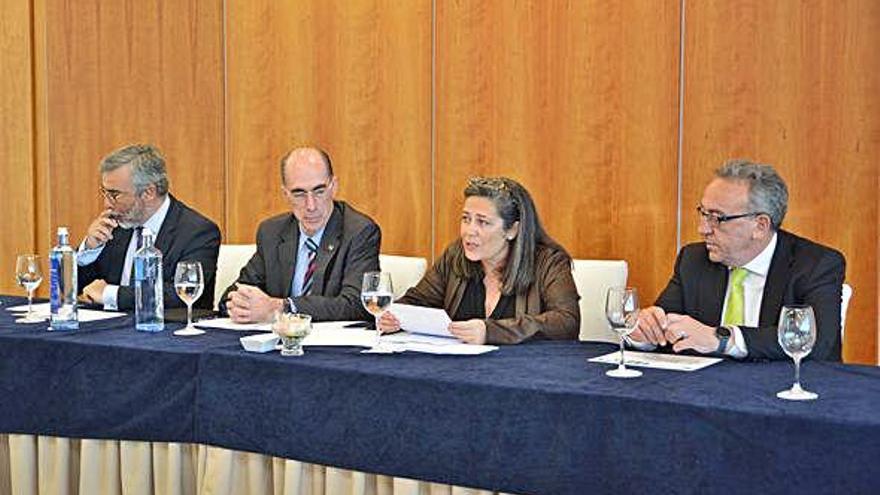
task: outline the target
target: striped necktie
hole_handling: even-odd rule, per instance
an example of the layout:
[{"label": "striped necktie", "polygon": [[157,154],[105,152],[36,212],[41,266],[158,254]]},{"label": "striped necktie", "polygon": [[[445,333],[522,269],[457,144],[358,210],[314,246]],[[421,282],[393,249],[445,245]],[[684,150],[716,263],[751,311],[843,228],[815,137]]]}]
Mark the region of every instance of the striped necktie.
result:
[{"label": "striped necktie", "polygon": [[316,253],[317,255],[318,246],[311,237],[306,239],[305,245],[308,251],[308,265],[303,280],[301,295],[309,295],[309,294],[312,287],[313,277],[317,264]]},{"label": "striped necktie", "polygon": [[739,267],[731,269],[730,278],[730,287],[727,299],[727,305],[723,325],[734,325],[738,326],[744,324],[744,305],[745,307],[743,282],[748,272],[745,268]]}]

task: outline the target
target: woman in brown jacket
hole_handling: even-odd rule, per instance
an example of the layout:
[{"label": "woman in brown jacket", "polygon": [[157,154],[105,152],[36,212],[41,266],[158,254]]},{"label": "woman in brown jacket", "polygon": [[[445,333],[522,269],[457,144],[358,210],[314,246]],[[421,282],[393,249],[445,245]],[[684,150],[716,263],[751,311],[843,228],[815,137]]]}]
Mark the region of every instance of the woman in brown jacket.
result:
[{"label": "woman in brown jacket", "polygon": [[[449,327],[450,332],[462,341],[469,343],[511,344],[534,338],[555,339],[576,339],[580,326],[579,298],[571,272],[571,256],[544,231],[529,193],[516,180],[501,178],[472,178],[464,191],[465,199],[461,217],[460,238],[450,245],[417,285],[406,292],[397,302],[422,306],[444,308],[453,321]],[[381,331],[387,333],[399,330],[399,320],[388,310],[379,321]]]}]

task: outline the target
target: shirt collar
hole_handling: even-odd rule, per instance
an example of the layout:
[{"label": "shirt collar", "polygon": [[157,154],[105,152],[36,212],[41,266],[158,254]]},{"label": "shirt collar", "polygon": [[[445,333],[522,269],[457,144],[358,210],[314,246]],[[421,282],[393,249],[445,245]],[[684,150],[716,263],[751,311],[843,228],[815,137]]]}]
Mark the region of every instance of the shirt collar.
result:
[{"label": "shirt collar", "polygon": [[763,277],[767,277],[777,243],[777,234],[775,231],[767,246],[756,256],[752,260],[742,266],[749,272],[757,274]]},{"label": "shirt collar", "polygon": [[149,229],[153,235],[154,241],[158,234],[158,233],[170,208],[170,196],[166,195],[164,200],[159,208],[142,226],[143,227]]},{"label": "shirt collar", "polygon": [[320,246],[324,233],[326,229],[326,223],[325,226],[320,229],[312,235],[310,236],[303,231],[301,225],[298,225],[299,233],[299,238],[298,247],[301,251],[305,243],[308,238],[310,238],[314,241],[316,245]]}]

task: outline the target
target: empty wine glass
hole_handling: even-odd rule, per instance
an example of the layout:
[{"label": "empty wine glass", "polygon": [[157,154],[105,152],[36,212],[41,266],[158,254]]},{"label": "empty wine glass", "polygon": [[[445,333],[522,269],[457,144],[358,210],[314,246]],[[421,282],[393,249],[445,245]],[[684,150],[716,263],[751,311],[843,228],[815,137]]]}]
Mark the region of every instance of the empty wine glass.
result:
[{"label": "empty wine glass", "polygon": [[180,261],[176,266],[174,280],[174,284],[177,295],[187,306],[187,324],[186,328],[175,331],[173,335],[184,336],[192,336],[204,334],[203,330],[194,327],[192,321],[192,305],[199,299],[204,289],[204,278],[201,263],[197,261]]},{"label": "empty wine glass", "polygon": [[605,309],[607,318],[614,331],[618,334],[620,343],[620,360],[619,365],[616,369],[608,370],[605,375],[618,378],[630,378],[642,376],[641,371],[625,367],[625,336],[630,334],[637,327],[639,308],[637,292],[635,288],[610,287],[607,292]]},{"label": "empty wine glass", "polygon": [[33,293],[41,283],[43,278],[40,265],[40,260],[39,256],[32,254],[24,254],[18,256],[16,262],[16,278],[18,285],[26,289],[28,296],[28,310],[25,316],[16,320],[19,323],[33,323],[42,321],[42,318],[33,313],[32,306]]},{"label": "empty wine glass", "polygon": [[388,308],[391,304],[393,299],[393,291],[390,273],[374,271],[364,273],[361,296],[361,300],[366,310],[374,316],[376,328],[376,348],[381,341],[381,332],[379,328],[379,320],[381,316]]},{"label": "empty wine glass", "polygon": [[818,394],[804,390],[800,383],[800,361],[811,352],[816,339],[816,326],[815,317],[812,307],[808,305],[787,305],[782,308],[777,330],[778,342],[786,354],[793,358],[795,369],[795,378],[792,388],[778,393],[776,397],[787,400],[813,400],[818,398]]}]

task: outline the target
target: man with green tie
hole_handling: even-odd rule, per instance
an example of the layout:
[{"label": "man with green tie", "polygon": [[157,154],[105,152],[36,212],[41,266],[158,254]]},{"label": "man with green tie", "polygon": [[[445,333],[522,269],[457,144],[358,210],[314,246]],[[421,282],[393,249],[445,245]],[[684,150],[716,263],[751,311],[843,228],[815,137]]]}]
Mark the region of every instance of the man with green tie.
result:
[{"label": "man with green tie", "polygon": [[840,321],[841,292],[846,262],[840,252],[779,229],[787,209],[788,187],[772,166],[741,160],[730,160],[716,171],[714,179],[707,185],[697,211],[700,218],[699,232],[704,242],[687,245],[679,253],[672,278],[653,306],[640,311],[638,328],[629,336],[630,344],[643,350],[670,345],[673,352],[689,350],[705,354],[713,353],[737,358],[762,359],[788,359],[777,342],[776,327],[782,305],[807,304],[813,307],[817,322],[817,339],[810,357],[819,360],[841,360]]}]

